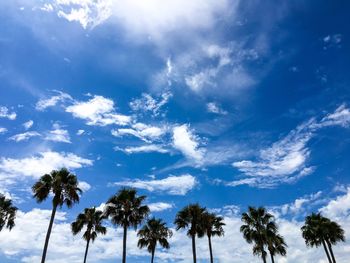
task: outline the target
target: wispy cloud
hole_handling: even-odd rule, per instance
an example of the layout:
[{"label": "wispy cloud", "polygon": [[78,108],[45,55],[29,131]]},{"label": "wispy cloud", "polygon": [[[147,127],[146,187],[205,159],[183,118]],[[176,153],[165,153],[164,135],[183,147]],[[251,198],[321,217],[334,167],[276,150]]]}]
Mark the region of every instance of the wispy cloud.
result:
[{"label": "wispy cloud", "polygon": [[189,174],[186,174],[178,176],[170,176],[163,179],[145,180],[138,179],[132,180],[128,180],[112,183],[115,185],[122,186],[126,186],[143,189],[147,190],[151,192],[157,192],[166,193],[172,195],[185,195],[189,191],[194,188],[197,183],[197,181],[195,177]]},{"label": "wispy cloud", "polygon": [[168,210],[174,207],[174,205],[170,203],[160,202],[155,202],[157,203],[152,203],[148,204],[148,206],[151,212],[160,212],[166,210]]},{"label": "wispy cloud", "polygon": [[147,93],[143,93],[141,97],[142,98],[133,99],[129,104],[132,110],[140,114],[143,114],[147,112],[152,114],[153,118],[160,115],[164,115],[161,110],[168,102],[171,97],[172,97],[172,93],[168,91],[161,94],[160,97],[156,98],[152,97],[151,95]]},{"label": "wispy cloud", "polygon": [[35,106],[38,111],[43,111],[48,108],[51,107],[53,107],[60,103],[67,101],[71,101],[73,100],[71,96],[69,94],[54,90],[54,92],[58,93],[58,95],[53,96],[49,98],[44,98],[39,100],[36,104],[36,106]]},{"label": "wispy cloud", "polygon": [[26,131],[27,130],[29,129],[33,126],[34,122],[33,120],[32,120],[30,120],[22,124]]},{"label": "wispy cloud", "polygon": [[16,134],[10,137],[9,136],[9,140],[12,140],[17,142],[26,141],[33,137],[37,137],[42,135],[41,134],[35,131],[28,131],[30,132],[19,133],[21,134]]},{"label": "wispy cloud", "polygon": [[234,186],[245,184],[256,187],[266,188],[273,187],[282,183],[292,183],[304,176],[308,175],[314,171],[315,167],[308,167],[306,164],[311,152],[308,146],[309,141],[314,137],[319,129],[329,126],[337,126],[348,127],[350,123],[350,111],[344,104],[336,109],[334,113],[328,114],[319,121],[314,118],[300,125],[286,136],[280,140],[272,144],[272,146],[265,149],[260,150],[256,160],[252,160],[235,161],[232,165],[240,171],[246,178],[227,183],[227,185]]},{"label": "wispy cloud", "polygon": [[154,152],[163,153],[167,153],[170,151],[167,149],[163,147],[165,146],[161,145],[151,144],[145,144],[147,145],[135,146],[130,146],[123,148],[117,147],[113,148],[117,151],[121,151],[124,152],[128,154],[141,153],[147,153]]}]

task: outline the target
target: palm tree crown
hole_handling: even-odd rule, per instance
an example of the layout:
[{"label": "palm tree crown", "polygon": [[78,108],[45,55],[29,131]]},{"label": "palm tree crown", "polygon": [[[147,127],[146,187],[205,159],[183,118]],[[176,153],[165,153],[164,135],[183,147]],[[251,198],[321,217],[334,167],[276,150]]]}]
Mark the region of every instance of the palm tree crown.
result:
[{"label": "palm tree crown", "polygon": [[202,216],[206,209],[202,207],[198,204],[191,204],[185,207],[177,213],[174,223],[176,226],[176,230],[184,229],[188,229],[187,234],[192,240],[192,242],[193,262],[196,263],[196,248],[195,239],[196,235],[201,236],[203,236],[204,231],[203,231],[201,223],[202,221]]},{"label": "palm tree crown", "polygon": [[97,210],[95,207],[91,207],[93,208],[85,208],[83,213],[81,213],[77,216],[76,221],[71,224],[71,228],[74,236],[75,235],[76,235],[82,230],[84,226],[86,226],[86,230],[83,235],[83,237],[87,242],[85,251],[84,262],[85,263],[86,261],[87,256],[89,247],[90,240],[93,242],[96,238],[98,234],[106,234],[106,227],[103,226],[102,223],[105,218],[102,211]]},{"label": "palm tree crown", "polygon": [[12,204],[12,200],[6,198],[4,195],[0,194],[0,232],[5,227],[9,229],[10,231],[15,225],[15,219],[17,211],[17,208]]},{"label": "palm tree crown", "polygon": [[138,196],[135,189],[122,188],[117,194],[113,196],[107,201],[105,209],[104,214],[111,219],[112,223],[123,227],[123,258],[122,262],[125,263],[126,261],[126,250],[127,228],[132,227],[136,230],[138,225],[147,217],[149,213],[149,209],[147,205],[142,205],[147,196]]},{"label": "palm tree crown", "polygon": [[34,194],[34,198],[40,203],[47,199],[47,198],[51,192],[53,195],[52,205],[61,207],[65,204],[70,208],[75,203],[79,202],[79,194],[83,192],[78,186],[78,181],[76,176],[68,171],[66,168],[61,168],[63,169],[53,171],[49,174],[44,175],[33,185],[32,190]]},{"label": "palm tree crown", "polygon": [[105,218],[103,215],[103,212],[98,210],[94,207],[90,208],[85,208],[83,213],[81,213],[77,216],[76,221],[71,224],[72,234],[76,235],[82,230],[84,226],[86,226],[86,230],[83,235],[83,238],[87,241],[89,240],[94,241],[96,238],[98,234],[106,234],[106,227],[103,226],[102,223]]},{"label": "palm tree crown", "polygon": [[277,230],[277,227],[273,221],[273,216],[269,213],[267,213],[266,209],[262,207],[257,208],[249,207],[248,209],[248,213],[242,213],[242,221],[245,223],[241,226],[240,230],[243,234],[244,237],[249,244],[254,243],[253,250],[253,254],[261,256],[264,262],[266,262],[266,258],[267,252],[265,251],[265,247],[267,243],[266,232],[266,228],[269,227],[271,231],[273,230]]},{"label": "palm tree crown", "polygon": [[40,203],[47,199],[51,192],[53,194],[53,198],[52,202],[53,206],[50,220],[46,236],[43,252],[41,263],[45,262],[48,245],[53,224],[57,208],[61,207],[65,204],[69,209],[75,203],[79,202],[79,194],[83,192],[78,186],[78,182],[77,177],[66,169],[62,167],[62,169],[53,171],[49,174],[46,174],[41,177],[38,182],[35,183],[32,188],[34,198]]},{"label": "palm tree crown", "polygon": [[319,213],[313,213],[306,217],[304,226],[302,226],[301,231],[302,231],[302,235],[305,240],[306,245],[312,247],[318,247],[322,244],[327,256],[329,262],[336,262],[333,252],[332,245],[334,245],[340,241],[345,241],[344,230],[338,224],[323,216]]},{"label": "palm tree crown", "polygon": [[172,231],[165,225],[167,224],[160,219],[158,219],[153,218],[148,220],[146,224],[139,230],[137,236],[138,234],[139,239],[138,243],[138,247],[142,248],[147,247],[147,249],[152,255],[151,263],[152,262],[153,262],[155,250],[158,242],[163,248],[169,249],[171,247],[170,246],[168,242],[168,238],[171,238],[172,234]]}]

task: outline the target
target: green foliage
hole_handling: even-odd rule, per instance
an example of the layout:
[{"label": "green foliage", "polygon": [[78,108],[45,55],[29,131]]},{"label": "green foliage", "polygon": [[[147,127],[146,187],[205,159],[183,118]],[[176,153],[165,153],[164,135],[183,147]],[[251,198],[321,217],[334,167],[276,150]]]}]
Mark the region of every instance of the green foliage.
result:
[{"label": "green foliage", "polygon": [[15,225],[15,219],[17,211],[17,207],[13,206],[12,201],[12,200],[6,198],[4,195],[0,194],[0,232],[5,227],[9,229],[10,231]]}]

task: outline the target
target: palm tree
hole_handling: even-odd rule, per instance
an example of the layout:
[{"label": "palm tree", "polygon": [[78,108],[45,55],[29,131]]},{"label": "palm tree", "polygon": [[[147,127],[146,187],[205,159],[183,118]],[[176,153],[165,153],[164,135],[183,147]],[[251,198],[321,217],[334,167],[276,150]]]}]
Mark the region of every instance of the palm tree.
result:
[{"label": "palm tree", "polygon": [[63,168],[59,170],[53,170],[50,174],[46,174],[41,177],[38,182],[35,183],[32,188],[34,195],[33,197],[40,203],[47,199],[47,197],[51,194],[53,195],[52,204],[53,205],[52,210],[51,217],[46,236],[45,243],[43,251],[41,263],[45,262],[48,245],[53,224],[57,208],[61,208],[65,204],[69,208],[73,206],[73,204],[79,202],[79,194],[83,192],[78,187],[78,182],[77,177],[66,169]]},{"label": "palm tree", "polygon": [[152,256],[151,259],[151,263],[153,263],[154,259],[155,250],[158,242],[163,248],[169,249],[171,247],[170,246],[167,239],[171,237],[172,235],[172,231],[165,225],[167,224],[160,219],[158,219],[152,218],[147,221],[146,225],[145,225],[139,230],[137,234],[140,238],[138,242],[138,247],[141,248],[147,247],[148,251],[150,252]]},{"label": "palm tree", "polygon": [[174,223],[176,226],[176,230],[183,229],[188,229],[187,235],[192,239],[193,262],[196,263],[196,248],[195,239],[196,235],[198,235],[202,236],[203,234],[203,230],[201,227],[202,214],[207,210],[198,205],[200,204],[191,204],[185,207],[177,213]]},{"label": "palm tree", "polygon": [[329,249],[333,262],[334,263],[336,263],[335,257],[333,252],[332,245],[335,245],[340,241],[344,242],[345,240],[345,233],[341,226],[335,222],[329,220],[326,226],[327,231],[326,232],[326,239],[325,239]]},{"label": "palm tree", "polygon": [[11,199],[7,199],[4,195],[0,194],[0,232],[5,227],[9,229],[10,231],[15,225],[15,220],[17,209],[17,207],[13,206],[12,201]]},{"label": "palm tree", "polygon": [[78,234],[83,228],[86,224],[86,230],[83,235],[83,239],[87,241],[84,258],[84,263],[86,263],[90,240],[91,240],[93,243],[99,233],[105,235],[107,230],[105,229],[107,228],[102,225],[102,221],[106,218],[103,216],[103,212],[98,210],[94,207],[90,208],[85,208],[83,213],[81,213],[77,216],[76,221],[71,224],[71,228],[74,235]]},{"label": "palm tree", "polygon": [[146,196],[138,196],[135,189],[122,188],[118,193],[114,195],[107,201],[104,214],[108,217],[110,217],[113,224],[118,225],[123,227],[123,250],[122,263],[126,263],[126,251],[127,231],[129,227],[133,227],[136,231],[138,225],[140,225],[144,219],[148,216],[149,210],[148,206],[142,204],[146,198]]},{"label": "palm tree", "polygon": [[284,256],[287,254],[286,249],[287,246],[282,236],[276,233],[267,231],[267,244],[271,259],[271,262],[274,263],[274,256],[278,254]]},{"label": "palm tree", "polygon": [[210,255],[210,262],[213,263],[213,256],[211,238],[214,236],[219,236],[219,237],[224,235],[224,232],[223,227],[225,224],[223,221],[223,217],[219,216],[216,216],[214,213],[204,212],[202,216],[202,225],[201,227],[203,231],[204,232],[200,234],[206,234],[208,238],[209,247]]},{"label": "palm tree", "polygon": [[253,254],[257,255],[262,257],[264,263],[266,263],[266,259],[267,253],[265,250],[265,246],[267,245],[267,240],[266,233],[267,225],[269,224],[270,229],[277,229],[277,227],[273,221],[273,215],[267,212],[265,208],[261,207],[256,208],[254,207],[248,207],[248,213],[242,213],[242,220],[245,224],[240,227],[240,231],[242,232],[244,237],[249,244],[254,243],[253,250]]},{"label": "palm tree", "polygon": [[313,213],[306,217],[304,226],[301,229],[303,237],[307,246],[316,247],[320,246],[322,244],[328,259],[329,263],[336,263],[332,247],[334,245],[339,241],[344,241],[345,239],[344,235],[344,231],[338,224],[323,216],[319,213]]}]

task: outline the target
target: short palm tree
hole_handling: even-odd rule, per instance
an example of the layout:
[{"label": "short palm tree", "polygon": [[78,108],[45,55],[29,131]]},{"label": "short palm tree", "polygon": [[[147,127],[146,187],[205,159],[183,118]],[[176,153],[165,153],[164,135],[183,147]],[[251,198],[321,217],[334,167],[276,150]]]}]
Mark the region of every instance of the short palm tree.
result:
[{"label": "short palm tree", "polygon": [[17,211],[17,209],[14,205],[13,207],[12,201],[11,199],[7,199],[4,195],[0,194],[0,232],[5,227],[10,230],[15,226],[15,219]]},{"label": "short palm tree", "polygon": [[201,227],[202,214],[207,210],[198,204],[191,204],[185,207],[177,213],[174,223],[176,226],[176,230],[183,229],[188,229],[187,235],[192,239],[193,262],[196,263],[196,243],[195,239],[197,234],[198,235],[203,236],[203,230]]},{"label": "short palm tree", "polygon": [[245,223],[241,226],[240,230],[243,234],[244,237],[249,244],[254,243],[253,250],[253,254],[261,257],[264,263],[266,263],[267,252],[266,252],[265,248],[267,245],[266,229],[268,224],[271,229],[273,228],[277,229],[277,227],[273,221],[273,216],[269,213],[267,213],[266,209],[262,207],[254,208],[256,207],[249,207],[247,213],[242,213],[242,221]]},{"label": "short palm tree", "polygon": [[83,213],[81,213],[77,216],[76,221],[74,221],[71,225],[71,227],[73,235],[77,235],[83,228],[85,226],[86,226],[86,230],[83,235],[83,240],[84,238],[87,242],[84,257],[84,261],[82,262],[86,263],[86,262],[89,246],[90,241],[94,242],[98,234],[102,234],[105,235],[107,230],[105,229],[107,228],[102,225],[102,223],[105,218],[102,211],[98,210],[94,207],[90,208],[85,208]]},{"label": "short palm tree", "polygon": [[223,227],[225,224],[223,221],[223,217],[215,215],[214,213],[204,212],[202,216],[202,223],[201,221],[202,226],[201,227],[203,231],[202,235],[203,234],[207,235],[208,239],[210,256],[210,262],[213,263],[213,259],[212,244],[211,239],[214,235],[219,237],[224,235],[224,232]]},{"label": "short palm tree", "polygon": [[33,185],[32,190],[34,194],[34,198],[40,203],[47,199],[51,193],[53,197],[52,202],[53,206],[49,225],[46,236],[45,243],[42,256],[41,263],[45,262],[48,245],[53,224],[57,208],[61,208],[65,204],[69,208],[73,206],[73,204],[79,202],[79,194],[82,192],[80,188],[78,188],[78,182],[77,177],[66,169],[62,167],[62,169],[53,171],[49,174],[44,175]]},{"label": "short palm tree", "polygon": [[143,221],[149,214],[149,210],[148,206],[143,204],[147,196],[137,196],[137,193],[135,189],[123,188],[118,193],[114,195],[107,201],[104,213],[106,217],[110,217],[111,221],[114,225],[118,225],[123,227],[123,248],[122,263],[126,263],[126,251],[127,231],[129,227],[133,227],[136,231],[138,225],[140,225]]},{"label": "short palm tree", "polygon": [[155,250],[158,242],[163,248],[169,249],[170,247],[168,240],[172,235],[172,231],[165,225],[167,224],[160,219],[158,219],[153,218],[148,220],[146,224],[139,230],[137,236],[138,234],[139,239],[138,243],[138,247],[141,248],[147,247],[147,249],[151,254],[151,263],[153,263],[154,259]]},{"label": "short palm tree", "polygon": [[332,243],[333,245],[340,241],[344,241],[345,239],[344,235],[344,231],[338,224],[323,216],[319,213],[313,213],[306,217],[304,226],[301,229],[302,235],[305,240],[306,245],[311,247],[315,246],[316,248],[322,244],[325,251],[329,263],[336,263],[332,248]]}]

